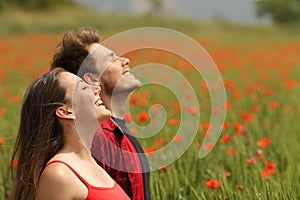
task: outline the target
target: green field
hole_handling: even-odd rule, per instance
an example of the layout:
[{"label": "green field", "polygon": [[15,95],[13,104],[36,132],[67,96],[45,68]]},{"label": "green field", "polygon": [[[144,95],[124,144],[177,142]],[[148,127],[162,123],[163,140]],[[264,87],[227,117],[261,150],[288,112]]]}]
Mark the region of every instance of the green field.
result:
[{"label": "green field", "polygon": [[[256,27],[218,22],[211,23],[154,17],[146,15],[136,17],[98,14],[86,9],[74,7],[56,9],[52,11],[31,13],[12,8],[0,14],[0,165],[0,199],[6,199],[11,187],[11,183],[9,170],[11,153],[18,128],[22,98],[28,84],[47,69],[55,48],[65,31],[81,26],[90,26],[98,28],[104,34],[104,38],[129,29],[148,26],[169,28],[188,35],[202,45],[216,63],[224,81],[227,96],[225,125],[219,140],[211,152],[203,159],[198,158],[199,150],[205,136],[210,137],[206,132],[210,122],[211,115],[218,114],[210,108],[210,95],[203,85],[203,80],[187,61],[167,53],[153,50],[127,53],[133,67],[153,61],[172,67],[187,78],[196,93],[200,107],[196,112],[200,113],[200,123],[196,136],[187,151],[173,163],[151,173],[151,192],[154,200],[175,199],[173,200],[198,199],[300,199],[300,158],[299,154],[300,132],[300,108],[299,104],[300,94],[300,30],[296,27]],[[132,95],[129,104],[134,123],[145,126],[150,120],[139,120],[139,115],[150,112],[151,104],[161,104],[167,112],[166,122],[162,130],[153,137],[140,140],[146,151],[161,148],[170,142],[177,142],[180,146],[181,139],[174,139],[180,123],[180,115],[189,113],[180,113],[178,109],[178,99],[168,89],[155,85],[147,85],[138,90]],[[136,125],[132,122],[128,125],[133,131]]]}]

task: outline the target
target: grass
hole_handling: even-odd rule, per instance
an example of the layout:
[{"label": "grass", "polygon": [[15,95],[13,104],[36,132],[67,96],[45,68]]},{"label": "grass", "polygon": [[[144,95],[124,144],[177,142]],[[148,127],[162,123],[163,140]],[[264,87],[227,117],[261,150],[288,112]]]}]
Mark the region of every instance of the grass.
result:
[{"label": "grass", "polygon": [[[5,140],[0,146],[0,199],[5,199],[11,187],[9,171],[9,159],[17,132],[21,105],[20,97],[24,94],[27,85],[37,76],[48,69],[50,59],[57,44],[65,31],[81,26],[93,26],[102,31],[106,37],[131,28],[147,26],[156,26],[170,28],[189,35],[203,45],[219,67],[226,87],[227,101],[230,105],[225,120],[230,126],[223,130],[221,137],[212,152],[203,159],[198,159],[199,149],[211,115],[209,94],[201,86],[202,78],[179,58],[160,52],[143,51],[128,53],[132,66],[153,61],[176,67],[179,73],[187,77],[197,94],[201,116],[197,134],[188,150],[179,158],[171,164],[151,173],[151,192],[154,199],[264,199],[300,199],[299,183],[300,179],[299,165],[300,159],[299,155],[300,129],[299,123],[300,111],[299,103],[300,93],[299,30],[294,27],[256,27],[215,22],[211,23],[152,17],[148,15],[140,16],[123,16],[98,14],[87,9],[73,7],[56,9],[46,12],[26,12],[12,7],[0,14],[0,38],[1,42],[0,53],[0,138]],[[162,130],[153,137],[139,140],[146,149],[160,148],[172,141],[178,129],[178,125],[170,125],[170,119],[180,119],[180,112],[175,108],[179,100],[168,89],[155,86],[144,86],[131,96],[137,104],[130,104],[130,111],[133,115],[135,124],[145,125],[150,122],[139,122],[138,117],[142,112],[148,112],[152,104],[157,103],[164,106],[168,114],[165,125]],[[266,161],[272,162],[275,166],[276,172],[263,178],[262,174],[266,167]],[[206,185],[207,180],[215,180],[222,183],[221,188],[209,189]],[[256,144],[266,138],[272,143],[264,148]],[[242,133],[234,128],[238,123],[244,128]],[[232,139],[227,143],[222,142],[226,134]],[[246,162],[252,158],[256,161],[251,166]],[[224,175],[224,171],[232,173],[227,179]],[[137,126],[133,123],[128,123],[131,130]],[[258,156],[257,150],[262,150],[262,155]]]}]

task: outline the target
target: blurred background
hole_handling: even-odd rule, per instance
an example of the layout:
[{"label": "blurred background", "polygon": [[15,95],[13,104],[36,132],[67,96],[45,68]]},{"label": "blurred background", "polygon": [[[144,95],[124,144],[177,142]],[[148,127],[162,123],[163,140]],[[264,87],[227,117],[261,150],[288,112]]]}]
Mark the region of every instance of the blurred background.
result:
[{"label": "blurred background", "polygon": [[[292,25],[296,28],[299,23],[300,11],[299,0],[231,0],[122,0],[42,0],[0,0],[0,20],[1,24],[0,33],[9,33],[39,31],[64,31],[69,28],[80,25],[96,25],[106,31],[112,31],[112,26],[115,26],[117,21],[120,20],[118,24],[120,28],[124,27],[131,28],[141,26],[153,25],[162,26],[171,26],[173,20],[181,20],[182,24],[188,26],[193,21],[200,23],[216,22],[220,24],[235,24],[249,26],[268,26],[276,24]],[[48,18],[42,14],[48,13]],[[55,21],[55,15],[60,21]],[[32,17],[33,13],[39,18]],[[124,16],[130,17],[124,20]],[[158,18],[160,20],[153,20]]]},{"label": "blurred background", "polygon": [[[210,94],[204,81],[188,61],[171,53],[148,49],[130,52],[123,56],[130,57],[132,67],[147,63],[158,63],[167,65],[175,69],[187,78],[195,91],[200,105],[199,110],[191,106],[182,112],[187,115],[202,114],[196,137],[188,150],[175,162],[151,173],[151,193],[154,200],[173,199],[177,200],[196,199],[300,199],[300,170],[299,166],[300,160],[300,128],[299,124],[300,112],[299,102],[300,96],[300,0],[0,0],[0,199],[7,199],[11,190],[10,167],[16,168],[19,160],[10,161],[12,151],[18,129],[22,99],[28,85],[37,77],[49,70],[49,66],[56,47],[66,31],[83,26],[89,26],[97,28],[105,38],[133,28],[149,26],[169,28],[188,35],[205,48],[217,66],[223,78],[227,99],[226,105],[219,109],[226,109],[226,119],[222,133],[216,145],[212,144],[204,147],[211,153],[203,159],[199,159],[199,149],[203,143],[204,138],[209,138],[210,117],[219,113],[218,109],[212,111],[210,105]],[[160,104],[168,111],[165,126],[156,136],[139,140],[149,157],[152,151],[160,148],[171,142],[177,142],[179,146],[185,134],[175,135],[181,122],[180,106],[174,95],[165,88],[150,85],[139,89],[130,97],[130,109],[128,125],[133,133],[137,132],[133,124],[147,125],[151,119],[148,115],[153,104]],[[191,101],[191,95],[187,93],[183,98]],[[184,92],[188,92],[182,83],[179,87]],[[130,41],[124,41],[121,45],[130,45]],[[167,73],[164,80],[171,80]],[[177,41],[169,41],[171,45]]]}]

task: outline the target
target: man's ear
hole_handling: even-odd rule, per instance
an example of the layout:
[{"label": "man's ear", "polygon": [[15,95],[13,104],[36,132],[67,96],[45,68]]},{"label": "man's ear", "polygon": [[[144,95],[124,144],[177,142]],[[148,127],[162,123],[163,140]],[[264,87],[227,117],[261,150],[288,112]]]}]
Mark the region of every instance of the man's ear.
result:
[{"label": "man's ear", "polygon": [[98,79],[97,79],[95,74],[89,73],[85,73],[83,76],[84,81],[89,84],[92,85],[98,84],[99,83]]},{"label": "man's ear", "polygon": [[61,106],[56,109],[56,114],[59,118],[66,119],[75,120],[76,118],[76,116],[75,116],[73,111],[72,110],[65,107],[65,106]]}]

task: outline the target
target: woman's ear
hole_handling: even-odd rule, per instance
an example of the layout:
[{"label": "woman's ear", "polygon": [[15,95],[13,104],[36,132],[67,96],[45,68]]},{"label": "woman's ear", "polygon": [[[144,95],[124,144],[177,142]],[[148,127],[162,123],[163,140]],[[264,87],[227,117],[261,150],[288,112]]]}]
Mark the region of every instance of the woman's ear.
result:
[{"label": "woman's ear", "polygon": [[62,119],[66,119],[75,120],[76,118],[76,116],[75,116],[73,111],[72,110],[65,107],[65,106],[61,106],[56,109],[56,113],[57,117],[61,118]]}]

